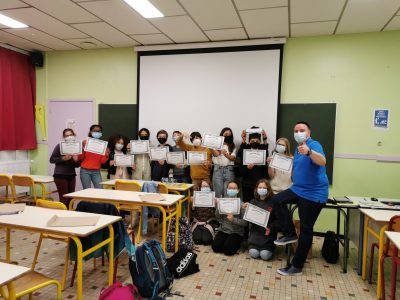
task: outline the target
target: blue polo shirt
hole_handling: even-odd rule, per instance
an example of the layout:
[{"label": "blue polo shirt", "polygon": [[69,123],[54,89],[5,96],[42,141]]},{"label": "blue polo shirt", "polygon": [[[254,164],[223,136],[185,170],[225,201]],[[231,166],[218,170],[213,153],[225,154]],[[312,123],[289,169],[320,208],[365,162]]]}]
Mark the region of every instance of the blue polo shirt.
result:
[{"label": "blue polo shirt", "polygon": [[[292,178],[293,184],[290,189],[297,195],[305,199],[310,200],[315,202],[326,203],[328,196],[328,185],[329,185],[325,166],[320,166],[314,163],[310,157],[305,155],[301,155],[296,148],[294,155],[293,169]],[[308,137],[306,144],[309,148],[325,156],[323,149],[320,143]]]}]

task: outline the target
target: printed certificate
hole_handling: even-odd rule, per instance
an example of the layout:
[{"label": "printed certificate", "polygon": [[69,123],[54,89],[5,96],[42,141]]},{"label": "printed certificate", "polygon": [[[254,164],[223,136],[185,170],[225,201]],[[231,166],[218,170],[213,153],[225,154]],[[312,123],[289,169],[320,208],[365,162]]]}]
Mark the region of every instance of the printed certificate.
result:
[{"label": "printed certificate", "polygon": [[248,165],[252,164],[257,165],[265,165],[266,161],[266,150],[248,149],[244,149],[243,154],[243,165]]},{"label": "printed certificate", "polygon": [[219,198],[218,203],[218,210],[220,214],[231,214],[236,215],[240,214],[241,203],[240,198]]},{"label": "printed certificate", "polygon": [[77,155],[82,154],[82,145],[81,141],[75,142],[66,142],[62,141],[61,143],[60,141],[60,151],[61,155]]},{"label": "printed certificate", "polygon": [[134,165],[134,155],[127,154],[129,155],[116,154],[114,157],[115,162],[115,166],[125,166],[129,167],[133,165]]},{"label": "printed certificate", "polygon": [[243,219],[247,221],[255,224],[265,228],[267,227],[270,214],[267,210],[264,209],[256,206],[249,203],[244,214]]},{"label": "printed certificate", "polygon": [[196,207],[215,207],[215,201],[214,203],[215,197],[215,192],[209,192],[195,191],[194,193],[193,202],[193,206]]},{"label": "printed certificate", "polygon": [[185,162],[185,152],[181,151],[177,151],[179,152],[167,152],[166,156],[166,160],[168,164],[176,165],[179,164],[184,164]]},{"label": "printed certificate", "polygon": [[148,140],[131,140],[130,143],[131,154],[142,154],[149,153],[149,148],[150,148]]},{"label": "printed certificate", "polygon": [[95,153],[100,155],[104,155],[106,151],[108,142],[98,139],[88,137],[86,141],[85,148],[84,150],[88,152]]},{"label": "printed certificate", "polygon": [[149,156],[150,156],[150,160],[155,161],[166,160],[167,158],[167,153],[169,152],[169,148],[167,147],[150,147]]},{"label": "printed certificate", "polygon": [[204,133],[202,141],[202,146],[208,148],[210,148],[216,150],[222,150],[224,142],[224,136],[217,136]]},{"label": "printed certificate", "polygon": [[272,159],[269,165],[272,168],[284,171],[290,173],[292,169],[293,161],[293,159],[285,155],[277,153],[274,153],[272,157]]},{"label": "printed certificate", "polygon": [[187,151],[187,164],[190,165],[200,165],[204,163],[207,159],[207,152],[189,151]]}]

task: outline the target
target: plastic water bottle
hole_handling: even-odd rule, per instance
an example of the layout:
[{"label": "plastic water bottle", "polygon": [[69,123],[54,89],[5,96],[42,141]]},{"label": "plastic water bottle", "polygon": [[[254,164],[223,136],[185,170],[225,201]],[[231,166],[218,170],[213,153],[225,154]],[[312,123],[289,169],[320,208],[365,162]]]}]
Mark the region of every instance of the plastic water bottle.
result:
[{"label": "plastic water bottle", "polygon": [[168,180],[171,184],[173,181],[173,170],[172,167],[169,171],[168,178]]}]

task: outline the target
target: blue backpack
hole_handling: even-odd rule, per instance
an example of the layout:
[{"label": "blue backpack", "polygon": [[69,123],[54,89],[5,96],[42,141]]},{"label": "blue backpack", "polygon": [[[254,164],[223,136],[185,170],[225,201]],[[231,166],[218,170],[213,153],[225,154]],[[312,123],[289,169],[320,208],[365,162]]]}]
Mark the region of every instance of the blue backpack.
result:
[{"label": "blue backpack", "polygon": [[141,296],[151,299],[161,299],[158,295],[161,292],[166,291],[168,295],[170,292],[170,287],[173,281],[173,277],[168,268],[165,255],[159,242],[155,240],[150,240],[141,245],[136,248],[130,243],[131,247],[127,247],[129,258],[130,256],[129,265],[129,269],[134,283],[138,289]]}]

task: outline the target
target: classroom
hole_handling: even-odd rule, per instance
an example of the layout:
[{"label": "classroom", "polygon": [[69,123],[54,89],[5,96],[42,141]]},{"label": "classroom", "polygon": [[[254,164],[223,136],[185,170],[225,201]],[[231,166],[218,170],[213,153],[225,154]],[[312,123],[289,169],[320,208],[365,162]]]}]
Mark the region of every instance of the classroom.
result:
[{"label": "classroom", "polygon": [[[146,299],[339,299],[400,299],[400,276],[395,277],[400,261],[400,190],[400,107],[398,81],[400,74],[400,0],[1,0],[0,10],[0,299],[104,299],[127,298],[124,293],[134,284]],[[145,254],[145,244],[166,256],[169,269],[160,275],[170,274],[174,281],[146,295],[135,257]],[[259,232],[269,247],[252,246],[253,237]],[[193,233],[200,229],[213,233],[207,242]],[[278,178],[287,178],[287,185],[277,184]],[[258,212],[262,223],[254,221]],[[175,219],[183,221],[175,227]]]}]

